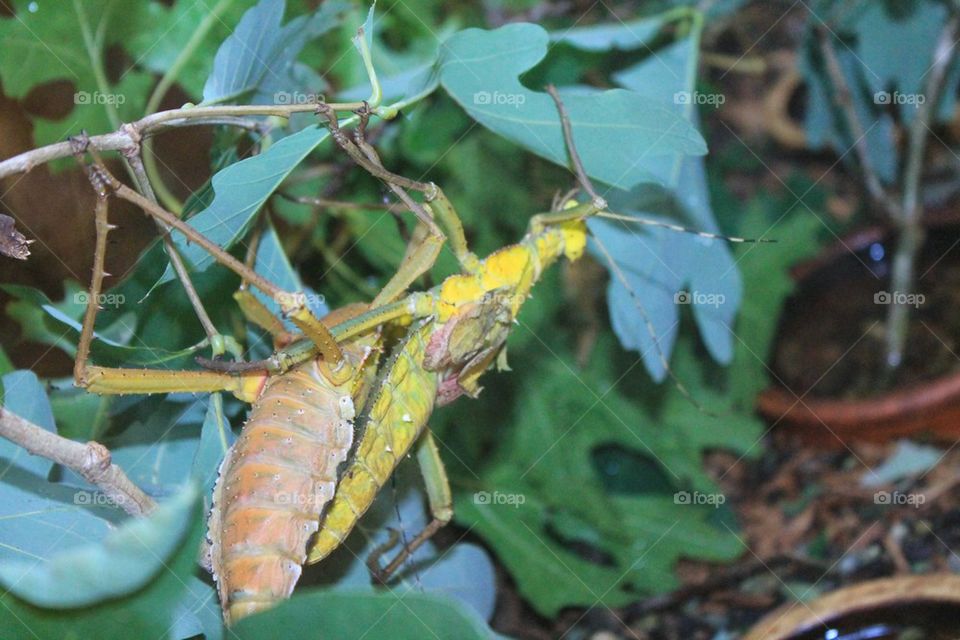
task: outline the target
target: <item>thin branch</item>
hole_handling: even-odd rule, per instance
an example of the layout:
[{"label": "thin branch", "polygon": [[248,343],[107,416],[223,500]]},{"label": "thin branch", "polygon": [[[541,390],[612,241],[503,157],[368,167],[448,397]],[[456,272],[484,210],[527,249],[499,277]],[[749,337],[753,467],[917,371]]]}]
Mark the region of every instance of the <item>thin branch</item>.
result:
[{"label": "thin branch", "polygon": [[[209,339],[216,355],[221,355],[215,352],[223,345],[222,340],[218,340],[219,333],[206,310],[193,284],[187,269],[170,235],[170,227],[154,217],[155,223],[161,235],[164,247],[174,271],[183,287],[196,315]],[[125,153],[141,193],[150,200],[157,204],[157,198],[153,190],[144,166],[140,148],[135,152]]]},{"label": "thin branch", "polygon": [[597,208],[606,209],[605,201],[595,190],[590,179],[585,170],[576,148],[573,143],[572,129],[567,111],[554,85],[546,85],[546,90],[554,101],[557,109],[567,152],[570,157],[571,163],[579,182],[583,188],[597,204]]},{"label": "thin branch", "polygon": [[278,195],[283,198],[294,203],[324,208],[369,211],[386,212],[391,213],[404,211],[405,208],[393,203],[356,202],[306,196],[297,196],[283,192],[279,192]]},{"label": "thin branch", "polygon": [[146,516],[155,509],[156,503],[129,479],[120,467],[112,463],[110,451],[95,440],[82,444],[50,432],[0,407],[0,435],[25,449],[33,455],[38,455],[70,468],[90,483],[96,486],[112,501],[133,516]]},{"label": "thin branch", "polygon": [[865,185],[873,200],[882,206],[888,215],[896,221],[903,217],[903,211],[895,199],[883,186],[874,168],[867,144],[866,132],[854,106],[851,91],[841,68],[832,40],[832,35],[825,29],[820,29],[819,36],[828,74],[835,89],[835,102],[843,113],[854,141],[854,146],[864,177]]},{"label": "thin branch", "polygon": [[[916,257],[923,240],[923,231],[921,219],[923,209],[920,197],[923,163],[929,136],[932,132],[930,126],[937,110],[948,70],[955,57],[957,34],[960,29],[960,10],[951,17],[944,27],[935,46],[933,64],[929,70],[923,94],[925,100],[919,106],[908,131],[908,155],[904,171],[901,231],[891,267],[891,291],[895,294],[911,293],[915,285]],[[898,367],[902,362],[908,330],[909,306],[903,301],[891,300],[887,321],[887,366],[892,369]]]},{"label": "thin branch", "polygon": [[[224,118],[247,118],[253,116],[274,116],[287,118],[296,113],[314,113],[318,104],[298,104],[294,105],[258,105],[186,107],[154,113],[132,123],[124,125],[114,132],[89,137],[89,149],[96,151],[116,151],[131,148],[139,144],[141,139],[170,127],[199,126],[224,123]],[[73,155],[69,140],[30,150],[0,162],[0,179],[30,170],[42,164]],[[339,111],[352,111],[363,106],[362,102],[331,103],[326,106]]]}]

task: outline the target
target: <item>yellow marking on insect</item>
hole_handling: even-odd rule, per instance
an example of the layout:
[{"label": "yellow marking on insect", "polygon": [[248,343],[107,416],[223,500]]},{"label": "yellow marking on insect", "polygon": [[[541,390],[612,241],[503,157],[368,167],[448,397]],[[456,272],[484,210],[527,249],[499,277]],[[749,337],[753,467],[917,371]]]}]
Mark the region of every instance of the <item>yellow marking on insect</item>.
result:
[{"label": "yellow marking on insect", "polygon": [[243,376],[240,380],[238,388],[233,391],[234,395],[242,401],[253,404],[260,395],[266,383],[267,379],[267,375],[252,375],[250,376]]},{"label": "yellow marking on insect", "polygon": [[481,275],[482,288],[486,292],[505,287],[514,288],[529,265],[532,258],[528,249],[520,245],[511,245],[495,252],[486,258]]},{"label": "yellow marking on insect", "polygon": [[582,257],[587,244],[587,228],[584,220],[573,220],[562,223],[559,227],[564,241],[564,254],[568,260],[575,261]]},{"label": "yellow marking on insect", "polygon": [[461,304],[474,301],[480,298],[485,292],[477,278],[471,274],[464,274],[451,276],[445,279],[440,288],[439,303],[439,320],[443,322],[450,318]]}]

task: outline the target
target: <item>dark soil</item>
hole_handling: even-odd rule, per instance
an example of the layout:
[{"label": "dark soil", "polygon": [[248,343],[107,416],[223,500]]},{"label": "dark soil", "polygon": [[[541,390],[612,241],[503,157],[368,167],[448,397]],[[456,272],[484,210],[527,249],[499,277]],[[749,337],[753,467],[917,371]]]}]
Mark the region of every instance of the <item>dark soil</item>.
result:
[{"label": "dark soil", "polygon": [[[773,363],[775,374],[784,385],[801,396],[809,392],[812,397],[850,398],[869,398],[887,391],[932,380],[960,369],[960,252],[960,225],[934,227],[929,232],[918,264],[916,292],[894,292],[890,291],[890,263],[895,247],[892,237],[852,247],[802,280],[796,292],[788,301],[781,320]],[[902,364],[894,370],[886,366],[885,335],[885,316],[895,295],[912,303],[907,347]]]}]

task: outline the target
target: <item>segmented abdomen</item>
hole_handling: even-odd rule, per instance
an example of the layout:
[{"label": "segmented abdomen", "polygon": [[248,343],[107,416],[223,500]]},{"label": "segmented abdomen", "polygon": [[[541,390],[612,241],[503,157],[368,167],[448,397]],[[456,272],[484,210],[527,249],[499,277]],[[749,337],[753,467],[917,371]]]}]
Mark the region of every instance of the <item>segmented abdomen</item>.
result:
[{"label": "segmented abdomen", "polygon": [[369,507],[396,467],[422,432],[433,410],[438,384],[437,373],[423,369],[423,360],[431,332],[434,328],[433,320],[428,320],[411,330],[395,351],[358,421],[359,444],[340,480],[335,497],[322,521],[322,525],[310,550],[307,563],[319,562],[340,545]]},{"label": "segmented abdomen", "polygon": [[320,515],[335,493],[338,465],[345,460],[353,441],[354,402],[351,381],[336,387],[323,376],[313,360],[269,380],[254,406],[244,430],[224,459],[216,485],[209,522],[210,564],[216,578],[225,620],[229,622],[269,607],[290,595],[300,575],[311,536],[317,531]]}]

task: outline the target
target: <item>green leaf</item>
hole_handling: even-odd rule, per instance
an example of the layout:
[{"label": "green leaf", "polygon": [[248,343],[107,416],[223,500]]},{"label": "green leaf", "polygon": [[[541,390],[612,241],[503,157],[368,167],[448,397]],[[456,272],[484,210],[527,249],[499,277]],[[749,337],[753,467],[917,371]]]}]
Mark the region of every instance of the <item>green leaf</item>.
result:
[{"label": "green leaf", "polygon": [[[253,104],[288,103],[294,99],[294,92],[302,87],[295,75],[295,60],[308,40],[323,34],[339,24],[347,4],[339,2],[327,2],[312,16],[300,16],[281,26],[286,0],[261,0],[246,12],[233,32],[222,44],[216,54],[212,70],[203,88],[203,103],[226,102],[247,94],[254,94],[251,100]],[[322,87],[313,87],[313,91],[319,91]]]},{"label": "green leaf", "polygon": [[[146,18],[153,28],[136,33],[128,42],[128,50],[143,54],[137,59],[139,64],[158,74],[166,73],[179,56],[199,25],[217,6],[216,2],[202,3],[191,0],[178,0],[174,3],[146,2]],[[194,100],[199,101],[203,93],[203,87],[218,47],[230,34],[229,25],[236,24],[244,11],[244,3],[233,1],[224,8],[213,22],[208,32],[191,56],[191,63],[184,66],[177,77],[177,82]]]},{"label": "green leaf", "polygon": [[192,461],[191,474],[204,490],[204,496],[208,501],[218,474],[220,465],[227,451],[234,441],[235,437],[224,414],[222,397],[220,393],[211,394],[201,432],[200,441]]},{"label": "green leaf", "polygon": [[165,399],[160,395],[142,398],[120,417],[126,426],[123,432],[105,442],[111,450],[113,459],[125,472],[132,481],[148,493],[155,496],[163,496],[174,492],[191,474],[193,460],[198,450],[208,394],[174,394],[167,398],[185,398],[187,402]]},{"label": "green leaf", "polygon": [[563,42],[586,51],[608,51],[612,49],[618,49],[625,50],[648,46],[665,24],[663,15],[626,22],[605,23],[562,30],[550,34],[552,42]]},{"label": "green leaf", "polygon": [[[147,637],[152,638],[169,637],[182,613],[177,608],[178,603],[187,603],[191,608],[206,607],[217,614],[218,604],[210,600],[209,587],[197,584],[193,577],[197,569],[196,554],[205,526],[199,507],[194,501],[189,511],[183,514],[189,525],[186,535],[180,535],[171,555],[161,556],[163,564],[143,586],[127,594],[82,607],[68,609],[37,607],[7,591],[0,599],[5,615],[0,616],[0,637],[72,638],[91,637],[107,640]],[[144,555],[138,561],[157,563],[148,559],[152,550],[141,547]],[[70,529],[67,523],[57,531],[61,537]],[[86,588],[100,587],[95,579]],[[157,544],[166,547],[166,540],[157,540]],[[134,575],[140,571],[135,567],[129,567]],[[22,522],[18,526],[30,528]],[[111,578],[111,584],[118,578]]]},{"label": "green leaf", "polygon": [[75,388],[60,388],[51,392],[51,400],[59,434],[72,439],[84,441],[99,439],[104,432],[109,428],[110,421],[109,410],[115,398],[107,395],[101,396]]},{"label": "green leaf", "polygon": [[430,594],[421,594],[412,589],[402,593],[359,593],[319,591],[303,592],[267,611],[241,620],[231,630],[230,636],[242,640],[257,640],[280,637],[293,637],[310,628],[322,629],[331,636],[345,640],[367,638],[390,638],[394,640],[421,640],[425,638],[460,640],[489,639],[494,635],[474,612],[454,599]]},{"label": "green leaf", "polygon": [[81,0],[60,4],[14,0],[14,16],[0,18],[0,39],[3,43],[4,54],[0,59],[0,82],[6,95],[12,98],[23,98],[34,86],[51,81],[64,80],[72,83],[75,93],[75,106],[63,119],[56,121],[37,119],[34,134],[37,145],[58,141],[84,130],[98,134],[112,129],[105,106],[108,102],[116,106],[121,120],[130,121],[142,115],[146,92],[151,82],[149,75],[132,67],[123,70],[122,78],[116,86],[103,88],[99,86],[80,24],[80,11],[85,17],[92,32],[103,31],[102,51],[114,44],[123,44],[131,35],[144,27],[144,3],[130,3],[119,0]]},{"label": "green leaf", "polygon": [[[741,302],[743,286],[727,243],[665,229],[641,228],[636,224],[592,219],[589,223],[597,241],[603,243],[622,273],[631,291],[612,273],[607,293],[612,324],[623,347],[640,352],[648,371],[659,382],[667,375],[662,358],[669,358],[678,332],[680,309],[690,308],[708,352],[718,362],[729,363],[733,355],[733,337],[727,327],[733,323]],[[649,187],[641,187],[628,194],[610,194],[611,208],[620,213],[655,219],[671,213],[691,229],[719,233],[710,202],[703,157],[684,156],[677,166],[671,192],[661,192]],[[698,118],[692,100],[678,101],[676,95],[690,95],[695,91],[694,72],[699,53],[695,48],[696,39],[686,37],[655,52],[639,63],[612,76],[619,85],[671,106],[681,116],[696,124]],[[593,250],[597,259],[609,268],[604,251]]]},{"label": "green leaf", "polygon": [[[25,449],[6,439],[0,438],[0,543],[0,563],[40,562],[56,550],[65,549],[100,539],[108,532],[111,521],[120,518],[118,510],[100,505],[93,506],[90,492],[48,481],[54,464],[49,459],[29,454]],[[44,388],[32,372],[18,371],[2,377],[7,394],[5,409],[51,432],[56,433],[51,409]]]},{"label": "green leaf", "polygon": [[101,543],[75,548],[55,555],[39,566],[34,562],[8,562],[0,565],[0,584],[17,596],[37,606],[51,608],[71,608],[89,606],[105,600],[129,594],[143,586],[165,567],[165,563],[186,540],[200,495],[196,488],[189,486],[177,496],[161,505],[149,517],[130,519],[123,526],[107,535]]},{"label": "green leaf", "polygon": [[[230,165],[215,174],[211,181],[215,196],[210,205],[191,219],[189,223],[198,231],[223,248],[230,248],[246,233],[257,212],[283,181],[329,134],[328,129],[311,126],[285,137],[262,153]],[[200,247],[175,234],[175,241],[182,256],[198,271],[206,270],[215,260]],[[163,283],[176,277],[169,265],[159,282]]]},{"label": "green leaf", "polygon": [[[892,97],[901,96],[906,100],[899,104],[899,111],[906,122],[912,120],[918,109],[918,103],[908,99],[922,94],[930,67],[934,63],[935,49],[939,35],[948,18],[947,6],[939,2],[923,1],[920,8],[901,18],[892,15],[879,3],[864,3],[865,8],[851,27],[857,38],[855,49],[858,62],[863,68],[863,76],[876,103],[878,92],[889,93]],[[953,92],[948,91],[943,95],[947,103],[944,107],[952,115],[952,106],[956,101],[955,85]]]},{"label": "green leaf", "polygon": [[[256,259],[256,272],[268,279],[285,291],[303,293],[306,301],[311,310],[319,317],[329,312],[329,308],[326,304],[324,297],[312,292],[307,291],[299,276],[291,265],[272,223],[268,223],[265,227],[258,248]],[[277,301],[270,298],[258,289],[254,289],[254,294],[276,317],[282,317],[280,307]],[[288,328],[294,329],[293,324],[288,322]]]},{"label": "green leaf", "polygon": [[[52,303],[44,293],[34,288],[20,285],[0,285],[2,289],[16,298],[7,305],[7,314],[19,321],[25,336],[34,341],[59,348],[72,357],[75,355],[82,324],[77,319],[82,315],[88,294],[72,282],[67,282],[65,299],[59,303]],[[136,323],[134,318],[121,316],[113,325],[95,333],[91,346],[92,357],[99,364],[106,366],[140,366],[164,364],[171,367],[184,363],[199,347],[194,347],[173,351],[147,345],[140,341],[141,346],[128,346],[123,343],[134,337]],[[108,294],[103,298],[120,306],[128,303],[122,294]],[[123,338],[123,342],[112,339],[111,335]]]},{"label": "green leaf", "polygon": [[817,233],[823,229],[822,224],[810,210],[802,206],[793,214],[782,220],[771,220],[772,213],[785,210],[794,204],[792,198],[779,201],[766,197],[759,197],[747,206],[736,231],[745,235],[760,234],[779,240],[776,245],[760,246],[739,246],[736,251],[738,263],[744,275],[744,301],[736,324],[732,331],[738,337],[734,361],[726,373],[731,396],[741,411],[753,411],[757,394],[769,384],[771,374],[763,365],[769,358],[783,304],[796,287],[789,270],[793,265],[814,255],[818,249]]},{"label": "green leaf", "polygon": [[[814,149],[831,148],[839,155],[845,156],[854,142],[846,117],[836,105],[835,97],[837,91],[826,69],[825,62],[822,58],[816,28],[819,24],[813,22],[809,25],[805,44],[801,48],[798,60],[798,68],[807,85],[807,95],[804,124],[808,144]],[[850,98],[855,112],[864,129],[864,138],[874,170],[883,181],[891,183],[895,180],[898,168],[898,157],[893,119],[876,104],[874,94],[868,87],[866,77],[870,71],[862,63],[855,52],[843,43],[833,42],[840,68],[850,92]]]},{"label": "green leaf", "polygon": [[[599,342],[586,370],[577,369],[562,346],[541,327],[526,325],[527,316],[521,313],[520,324],[550,344],[528,343],[515,358],[537,374],[512,380],[484,379],[493,388],[477,402],[499,401],[490,418],[497,423],[497,434],[474,462],[463,450],[451,461],[458,484],[470,486],[469,494],[457,493],[455,516],[458,522],[481,535],[497,553],[524,594],[541,614],[551,616],[564,606],[620,605],[676,585],[672,567],[680,556],[730,560],[743,550],[734,536],[713,522],[721,511],[709,506],[674,503],[673,491],[719,492],[701,466],[702,449],[720,447],[746,452],[755,442],[763,425],[750,414],[724,414],[723,421],[705,415],[673,386],[653,387],[645,376],[629,375],[631,359],[617,357],[609,333]],[[649,460],[653,481],[639,484],[652,487],[667,485],[666,490],[624,495],[606,489],[610,477],[597,471],[594,452],[615,447]],[[677,375],[707,410],[722,413],[729,408],[729,399],[712,389],[713,380],[687,338],[679,343],[675,360]],[[501,385],[513,387],[516,403],[505,413]],[[475,407],[459,420],[482,424]],[[462,457],[471,471],[458,470]]]},{"label": "green leaf", "polygon": [[[555,105],[546,93],[531,91],[522,85],[518,76],[534,66],[546,55],[550,37],[548,33],[535,24],[510,24],[493,31],[470,29],[459,32],[444,43],[441,49],[440,76],[442,86],[479,123],[548,160],[566,166],[567,157]],[[705,142],[693,126],[666,106],[630,91],[616,89],[592,95],[561,91],[585,168],[592,177],[625,190],[643,181],[668,182],[671,178],[671,166],[682,155],[701,155],[706,152]]]}]

